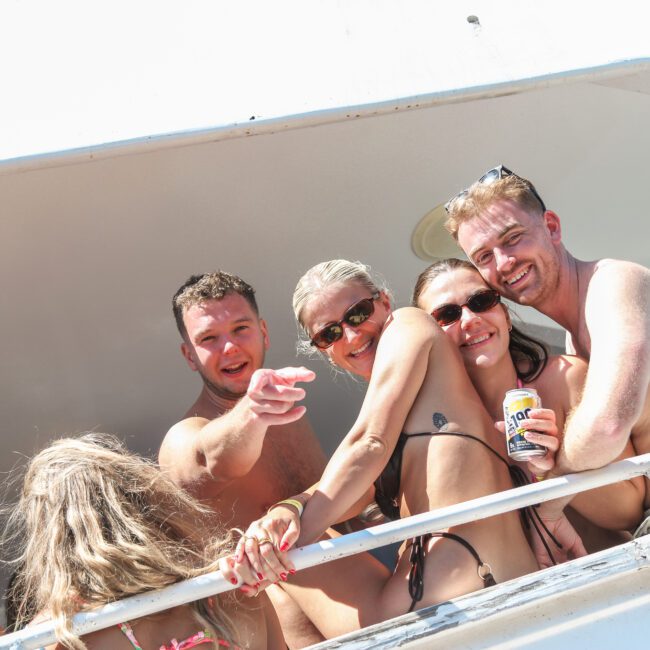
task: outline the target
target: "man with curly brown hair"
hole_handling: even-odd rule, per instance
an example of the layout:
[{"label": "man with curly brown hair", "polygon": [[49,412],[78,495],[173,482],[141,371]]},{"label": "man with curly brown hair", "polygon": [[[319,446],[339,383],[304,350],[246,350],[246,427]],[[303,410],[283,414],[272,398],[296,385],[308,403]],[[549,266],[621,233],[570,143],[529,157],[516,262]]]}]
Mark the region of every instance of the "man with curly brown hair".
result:
[{"label": "man with curly brown hair", "polygon": [[[195,402],[165,436],[159,452],[160,466],[180,485],[221,514],[226,525],[243,528],[266,512],[271,505],[308,487],[320,479],[326,459],[305,414],[305,406],[295,406],[306,394],[296,383],[312,381],[314,373],[304,368],[264,369],[264,360],[269,344],[267,325],[260,316],[253,288],[239,277],[222,271],[212,273],[192,276],[179,289],[173,297],[173,311],[182,340],[181,351],[189,367],[200,375],[203,385]],[[323,640],[306,618],[301,618],[286,595],[276,587],[268,590],[279,615],[287,641],[293,648]]]}]

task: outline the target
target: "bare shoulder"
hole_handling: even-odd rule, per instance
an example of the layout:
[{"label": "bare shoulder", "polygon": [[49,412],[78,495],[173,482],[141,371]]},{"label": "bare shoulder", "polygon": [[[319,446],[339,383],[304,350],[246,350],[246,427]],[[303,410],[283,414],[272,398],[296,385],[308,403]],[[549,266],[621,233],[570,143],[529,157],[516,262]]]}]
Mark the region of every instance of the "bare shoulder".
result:
[{"label": "bare shoulder", "polygon": [[594,263],[589,285],[588,294],[593,291],[602,292],[615,291],[625,293],[643,291],[645,296],[650,285],[650,269],[630,261],[610,259],[603,259]]},{"label": "bare shoulder", "polygon": [[588,369],[588,363],[580,357],[574,355],[564,354],[562,355],[553,355],[549,356],[546,366],[540,376],[535,380],[534,385],[542,397],[546,394],[554,394],[560,391],[579,394],[584,384]]},{"label": "bare shoulder", "polygon": [[402,307],[392,312],[393,318],[396,322],[405,322],[426,325],[435,325],[435,322],[429,314],[420,308],[412,307]]},{"label": "bare shoulder", "polygon": [[586,373],[589,364],[582,358],[578,356],[569,354],[562,354],[558,355],[553,355],[549,356],[546,366],[541,377],[547,377],[551,381],[559,375],[570,373]]},{"label": "bare shoulder", "polygon": [[[385,328],[384,333],[388,333],[392,330],[409,328],[414,333],[419,333],[425,337],[431,337],[442,331],[432,317],[423,310],[415,307],[405,307],[395,310],[392,314],[392,319]],[[390,327],[391,323],[398,327]]]},{"label": "bare shoulder", "polygon": [[[123,634],[116,625],[114,626],[83,635],[82,639],[88,650],[118,650],[123,648],[127,650],[132,647]],[[45,647],[45,650],[66,650],[67,646],[56,643]],[[39,620],[35,620],[34,623],[43,622]]]},{"label": "bare shoulder", "polygon": [[169,471],[175,480],[190,477],[182,477],[184,467],[186,469],[197,462],[197,440],[199,432],[210,420],[200,417],[190,417],[180,421],[171,427],[165,436],[160,447],[158,461],[162,470]]}]

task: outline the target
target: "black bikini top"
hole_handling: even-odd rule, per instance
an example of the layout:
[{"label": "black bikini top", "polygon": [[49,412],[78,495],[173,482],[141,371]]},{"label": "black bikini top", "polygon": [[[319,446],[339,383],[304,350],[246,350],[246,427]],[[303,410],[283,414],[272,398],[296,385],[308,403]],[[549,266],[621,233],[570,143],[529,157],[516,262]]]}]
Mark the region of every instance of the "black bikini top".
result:
[{"label": "black bikini top", "polygon": [[[391,520],[400,519],[399,499],[402,459],[404,447],[409,438],[425,436],[452,436],[472,439],[482,445],[507,466],[514,487],[519,487],[530,484],[527,474],[518,466],[511,464],[483,440],[471,434],[460,432],[445,432],[441,431],[410,434],[401,433],[391,457],[381,474],[375,482],[375,499],[383,514]],[[540,529],[544,531],[557,547],[561,550],[562,546],[543,523],[535,505],[522,508],[519,511],[523,526],[526,530],[530,530],[532,526],[542,542],[553,563],[556,564],[550,549]]]}]

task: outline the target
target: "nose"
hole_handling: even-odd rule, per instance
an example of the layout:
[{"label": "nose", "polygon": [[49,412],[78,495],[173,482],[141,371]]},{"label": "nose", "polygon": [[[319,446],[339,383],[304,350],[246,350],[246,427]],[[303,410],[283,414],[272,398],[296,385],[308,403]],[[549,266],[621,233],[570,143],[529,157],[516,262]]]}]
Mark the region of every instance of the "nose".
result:
[{"label": "nose", "polygon": [[512,267],[514,262],[514,258],[507,254],[506,252],[499,248],[495,248],[493,254],[494,254],[496,269],[500,272],[504,271],[508,269],[508,267]]},{"label": "nose", "polygon": [[226,355],[231,354],[236,351],[238,347],[236,343],[231,339],[226,339],[224,343],[223,350],[223,354]]},{"label": "nose", "polygon": [[357,328],[346,323],[342,324],[343,331],[343,335],[346,341],[352,341],[358,337],[359,333]]},{"label": "nose", "polygon": [[474,324],[480,321],[480,315],[476,314],[466,305],[461,308],[462,310],[460,320],[460,324],[461,328],[465,330],[469,328]]}]

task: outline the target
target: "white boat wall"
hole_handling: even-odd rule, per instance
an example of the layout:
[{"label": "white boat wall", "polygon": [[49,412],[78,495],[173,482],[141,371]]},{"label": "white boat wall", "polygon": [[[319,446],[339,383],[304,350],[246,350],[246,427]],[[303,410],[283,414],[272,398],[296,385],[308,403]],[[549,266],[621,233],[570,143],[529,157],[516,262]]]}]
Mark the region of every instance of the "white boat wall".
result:
[{"label": "white boat wall", "polygon": [[[137,451],[154,455],[165,432],[194,399],[200,385],[182,360],[170,306],[171,294],[191,274],[220,268],[240,274],[255,287],[271,336],[268,366],[305,364],[319,373],[306,398],[310,418],[327,452],[331,452],[357,412],[364,388],[341,376],[334,382],[324,363],[296,358],[291,296],[297,278],[314,263],[339,256],[363,260],[388,279],[398,306],[407,304],[415,278],[427,263],[414,253],[412,236],[423,216],[498,162],[533,180],[548,206],[561,216],[566,246],[580,258],[620,257],[650,266],[648,209],[645,195],[650,159],[650,47],[646,32],[650,11],[648,4],[624,0],[603,8],[584,2],[454,2],[452,7],[426,1],[286,2],[223,7],[201,0],[183,11],[146,0],[136,6],[119,0],[95,19],[81,3],[27,1],[0,6],[1,60],[16,62],[5,71],[0,129],[1,337],[4,372],[0,376],[3,451],[0,470],[4,472],[56,435],[92,429],[119,433]],[[427,256],[446,255],[451,246],[434,226],[419,245]],[[533,312],[518,310],[524,320],[545,328],[551,324]],[[73,9],[86,30],[64,19]]]},{"label": "white boat wall", "polygon": [[610,650],[614,648],[643,646],[650,631],[650,537],[646,537],[477,592],[408,614],[320,644],[310,646],[310,650],[322,650],[340,648],[347,650],[402,648],[408,650],[484,650],[549,650]]}]

